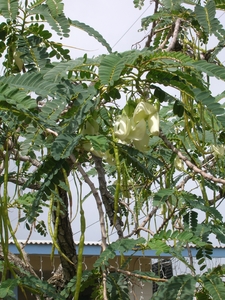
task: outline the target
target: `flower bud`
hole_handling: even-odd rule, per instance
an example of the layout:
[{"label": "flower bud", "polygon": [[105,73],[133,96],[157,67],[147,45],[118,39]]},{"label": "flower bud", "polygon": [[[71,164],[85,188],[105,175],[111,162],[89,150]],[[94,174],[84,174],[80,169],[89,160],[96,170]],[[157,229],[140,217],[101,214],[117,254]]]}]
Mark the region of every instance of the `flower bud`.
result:
[{"label": "flower bud", "polygon": [[182,160],[177,156],[176,157],[174,160],[174,167],[179,171],[184,171],[184,164]]}]

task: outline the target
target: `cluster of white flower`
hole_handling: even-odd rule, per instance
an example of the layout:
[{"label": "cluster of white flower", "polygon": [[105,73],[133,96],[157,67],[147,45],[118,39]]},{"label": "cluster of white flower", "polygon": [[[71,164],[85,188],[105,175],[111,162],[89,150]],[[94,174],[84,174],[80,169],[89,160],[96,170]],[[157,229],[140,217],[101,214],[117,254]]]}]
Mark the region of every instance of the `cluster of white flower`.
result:
[{"label": "cluster of white flower", "polygon": [[159,135],[159,116],[158,109],[152,104],[142,101],[137,104],[137,105],[133,112],[133,114],[131,117],[126,114],[126,110],[123,111],[123,114],[118,117],[115,123],[114,128],[114,132],[116,137],[121,141],[127,143],[132,143],[138,150],[143,151],[148,150],[149,140],[149,135]]}]

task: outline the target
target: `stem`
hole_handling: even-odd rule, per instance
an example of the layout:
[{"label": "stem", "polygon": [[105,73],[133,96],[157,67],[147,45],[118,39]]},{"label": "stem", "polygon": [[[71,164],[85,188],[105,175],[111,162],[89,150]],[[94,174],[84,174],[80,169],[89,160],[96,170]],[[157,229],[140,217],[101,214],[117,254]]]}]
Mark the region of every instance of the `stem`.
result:
[{"label": "stem", "polygon": [[[76,285],[74,297],[74,300],[78,300],[79,299],[80,287],[81,287],[82,271],[83,252],[84,247],[85,235],[86,224],[85,220],[84,211],[82,205],[82,201],[81,192],[80,195],[80,218],[81,234],[79,243],[79,247],[77,259],[77,268]],[[80,183],[80,190],[81,188],[81,181]]]}]

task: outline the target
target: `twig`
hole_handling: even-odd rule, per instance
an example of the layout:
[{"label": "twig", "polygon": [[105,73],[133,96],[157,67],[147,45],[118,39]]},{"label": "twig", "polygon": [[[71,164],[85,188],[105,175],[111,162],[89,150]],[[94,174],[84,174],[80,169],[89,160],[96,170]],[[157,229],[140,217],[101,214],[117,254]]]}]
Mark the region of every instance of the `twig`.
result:
[{"label": "twig", "polygon": [[148,229],[144,227],[140,227],[140,225],[137,229],[139,232],[141,230],[151,234],[153,236],[154,236],[154,232],[149,229]]},{"label": "twig", "polygon": [[156,282],[166,282],[169,280],[162,278],[157,278],[144,275],[142,275],[130,272],[131,271],[127,271],[117,268],[116,268],[112,266],[109,267],[110,270],[118,272],[123,274],[127,276],[131,276],[139,279],[150,280]]},{"label": "twig", "polygon": [[[154,36],[154,31],[156,24],[156,20],[154,20],[152,24],[152,26],[150,34],[148,36],[147,40],[145,44],[145,47],[150,47],[150,45],[152,40],[153,34]],[[155,0],[155,5],[154,14],[157,13],[159,4],[159,0]]]},{"label": "twig", "polygon": [[210,174],[200,169],[190,161],[189,161],[187,157],[182,154],[180,150],[179,150],[170,142],[160,129],[159,136],[164,142],[173,152],[177,154],[180,159],[183,160],[186,165],[196,173],[200,174],[201,175],[207,180],[212,181],[218,183],[225,184],[225,180],[221,178],[217,178]]},{"label": "twig", "polygon": [[13,151],[13,153],[16,161],[17,160],[18,160],[26,162],[30,162],[33,166],[38,167],[42,164],[38,161],[39,160],[33,159],[29,156],[21,156],[23,155],[19,154],[19,150],[18,152],[15,148]]}]

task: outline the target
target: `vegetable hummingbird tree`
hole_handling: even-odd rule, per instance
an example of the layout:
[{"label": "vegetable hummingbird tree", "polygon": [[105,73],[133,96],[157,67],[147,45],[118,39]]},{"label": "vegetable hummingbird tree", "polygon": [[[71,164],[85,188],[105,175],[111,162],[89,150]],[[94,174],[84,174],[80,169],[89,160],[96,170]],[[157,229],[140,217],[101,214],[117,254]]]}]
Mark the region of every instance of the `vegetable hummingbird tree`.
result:
[{"label": "vegetable hummingbird tree", "polygon": [[[221,243],[225,243],[225,232],[221,207],[224,197],[225,176],[224,171],[225,113],[223,101],[224,91],[213,96],[211,90],[211,82],[214,77],[223,85],[225,78],[224,66],[217,56],[223,50],[225,31],[216,14],[217,10],[225,10],[225,1],[156,1],[154,14],[142,19],[142,30],[151,29],[142,50],[133,49],[122,53],[114,53],[104,38],[92,28],[76,20],[71,20],[64,15],[62,0],[30,1],[0,0],[0,11],[4,21],[0,25],[0,52],[3,60],[4,72],[0,78],[0,121],[1,195],[0,200],[1,274],[0,298],[14,299],[13,288],[19,285],[26,295],[27,288],[39,299],[79,299],[84,289],[91,282],[97,286],[92,295],[93,299],[130,299],[126,280],[134,278],[161,283],[153,298],[159,300],[168,295],[168,299],[192,299],[223,299],[225,295],[223,279],[225,269],[222,265],[208,270],[205,259],[211,259],[213,245],[210,238]],[[34,226],[41,236],[50,233],[54,248],[58,250],[61,262],[61,275],[50,278],[48,282],[41,281],[27,261],[9,217],[9,211],[12,207],[19,210],[18,223],[25,222],[29,232]],[[109,261],[119,249],[121,257],[126,250],[154,249],[157,255],[167,253],[181,261],[190,269],[191,274],[182,274],[167,280],[161,279],[153,273],[129,272],[125,261],[117,269],[110,266]],[[99,215],[99,229],[101,233],[102,253],[90,272],[82,272],[82,257],[85,238],[85,211],[82,198],[74,196],[68,178],[71,174],[80,185],[86,181],[94,198]],[[71,59],[69,52],[63,45],[52,40],[52,31],[63,37],[69,37],[71,27],[78,27],[94,37],[107,48],[109,54],[90,59],[87,55],[76,59]],[[78,202],[81,233],[78,254],[75,249],[71,224],[70,207]],[[187,260],[182,257],[182,250],[194,245],[198,250],[196,257],[202,274],[197,273],[191,254]],[[20,253],[19,257],[13,256],[8,250],[8,239],[12,238]],[[107,246],[109,225],[116,231],[118,240]],[[44,207],[48,210],[48,222],[39,219]],[[98,179],[97,187],[89,175],[90,167]],[[142,8],[144,1],[134,0],[134,7]],[[11,172],[9,166],[12,161],[17,166],[16,171]],[[10,196],[9,187],[14,184],[14,197]],[[13,278],[7,279],[7,270],[12,272]],[[120,98],[125,98],[126,105],[120,105]],[[50,25],[51,29],[46,29],[46,24]]]}]

